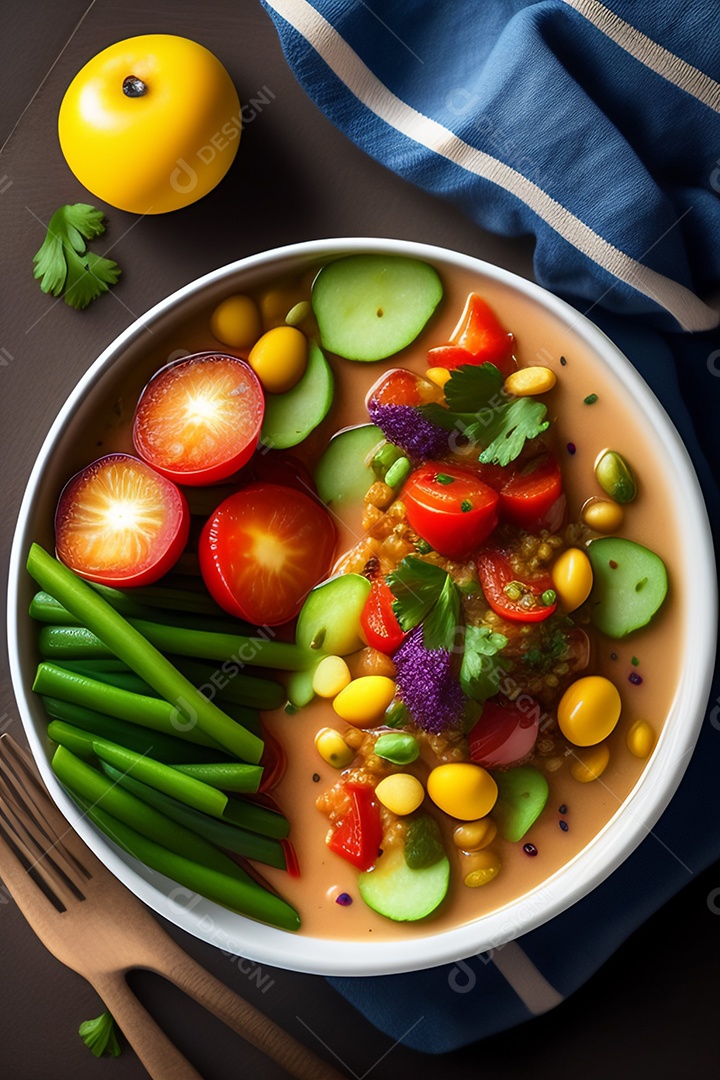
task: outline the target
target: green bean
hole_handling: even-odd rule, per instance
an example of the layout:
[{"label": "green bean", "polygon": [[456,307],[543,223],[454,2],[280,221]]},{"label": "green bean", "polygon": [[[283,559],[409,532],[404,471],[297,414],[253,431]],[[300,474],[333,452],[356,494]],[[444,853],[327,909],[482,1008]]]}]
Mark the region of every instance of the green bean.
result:
[{"label": "green bean", "polygon": [[196,726],[186,724],[169,703],[161,699],[129,693],[89,678],[66,671],[54,664],[45,662],[38,666],[33,688],[39,694],[86,708],[194,743],[224,750]]},{"label": "green bean", "polygon": [[[55,665],[64,670],[88,677],[111,686],[152,697],[159,697],[156,691],[119,661],[122,669],[103,670],[102,665],[112,661],[94,660],[58,660]],[[218,692],[218,699],[222,701],[223,711],[234,720],[261,738],[262,730],[258,710],[222,698],[222,693]]]},{"label": "green bean", "polygon": [[[302,671],[318,663],[322,655],[293,644],[260,637],[188,631],[182,628],[131,619],[127,624],[141,633],[145,640],[164,653],[237,664],[251,664],[255,666],[291,671]],[[61,658],[93,659],[110,658],[117,654],[89,629],[46,625],[42,627],[39,637],[45,655]]]},{"label": "green bean", "polygon": [[67,787],[92,803],[101,807],[146,837],[177,853],[221,872],[239,876],[243,880],[251,880],[247,874],[213,845],[193,831],[145,803],[134,794],[110,780],[105,775],[81,760],[62,744],[55,751],[51,764],[54,772]]},{"label": "green bean", "polygon": [[207,593],[201,593],[183,589],[169,588],[163,585],[154,585],[133,587],[130,593],[100,584],[92,583],[93,588],[123,614],[129,614],[116,605],[128,601],[132,601],[144,607],[158,608],[164,610],[179,611],[202,615],[225,617],[225,613]]},{"label": "green bean", "polygon": [[206,783],[180,772],[172,766],[160,762],[103,739],[95,738],[93,742],[93,749],[97,757],[120,770],[130,772],[148,785],[175,797],[181,802],[216,817],[221,818],[228,801],[227,795]]},{"label": "green bean", "polygon": [[264,836],[201,813],[146,785],[126,773],[122,773],[101,762],[102,769],[112,781],[124,787],[143,801],[156,808],[174,820],[198,833],[221,848],[280,869],[286,869],[286,859],[282,844],[279,839]]},{"label": "green bean", "polygon": [[217,763],[197,763],[179,764],[174,766],[177,771],[201,781],[222,791],[244,793],[256,793],[262,780],[263,768],[257,765],[248,765],[243,763],[227,762]]},{"label": "green bean", "polygon": [[[181,626],[188,630],[217,632],[235,634],[250,628],[247,624],[224,615],[212,616],[181,611],[170,611],[157,607],[141,604],[117,590],[107,588],[100,593],[101,586],[96,583],[89,583],[114,609],[127,618],[140,618],[155,622],[162,622],[172,618],[173,625]],[[46,592],[40,591],[33,596],[29,608],[29,615],[37,621],[60,626],[82,626],[81,620]]]},{"label": "green bean", "polygon": [[[51,698],[43,698],[44,706],[51,720],[47,730],[52,740],[63,744],[84,758],[93,754],[92,739],[98,737],[109,740],[141,754],[146,754],[167,764],[216,763],[223,751],[189,744],[180,740],[78,706]],[[86,746],[86,753],[81,753],[73,747]],[[74,740],[74,746],[66,741],[66,737]]]},{"label": "green bean", "polygon": [[79,804],[98,827],[130,854],[149,867],[169,877],[199,895],[249,917],[288,930],[297,930],[300,926],[300,916],[282,897],[265,891],[254,882],[250,884],[212,870],[172,852],[145,837],[106,812],[79,799]]},{"label": "green bean", "polygon": [[[86,583],[37,545],[32,544],[28,559],[28,571],[41,588],[48,592],[89,628],[119,659],[123,660],[190,721],[238,757],[251,763],[259,762],[263,749],[263,741],[233,721],[195,688],[137,628],[131,625]],[[204,636],[193,632],[174,630],[191,638]],[[153,623],[143,622],[143,626],[154,627]],[[210,639],[224,636],[209,634]]]},{"label": "green bean", "polygon": [[262,805],[243,799],[229,798],[223,817],[225,821],[235,825],[266,836],[282,839],[289,835],[290,828],[289,823],[283,815]]},{"label": "green bean", "polygon": [[202,690],[207,686],[223,703],[229,702],[265,710],[271,710],[279,707],[285,700],[285,692],[281,684],[273,680],[261,678],[242,673],[242,664],[226,662],[219,668],[215,665],[190,659],[184,656],[172,656],[172,662],[189,679]]}]

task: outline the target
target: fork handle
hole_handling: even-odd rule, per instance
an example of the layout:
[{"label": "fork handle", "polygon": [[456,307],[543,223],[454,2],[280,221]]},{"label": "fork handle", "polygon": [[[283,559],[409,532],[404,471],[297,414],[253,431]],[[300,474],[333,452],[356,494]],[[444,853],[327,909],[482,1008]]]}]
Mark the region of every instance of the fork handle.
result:
[{"label": "fork handle", "polygon": [[339,1072],[255,1007],[225,985],[182,950],[168,935],[162,947],[156,950],[151,969],[169,980],[222,1021],[230,1028],[285,1069],[289,1075],[300,1080],[346,1080],[345,1076]]},{"label": "fork handle", "polygon": [[201,1076],[156,1023],[129,987],[123,973],[118,972],[93,978],[94,986],[147,1071],[152,1080],[204,1080]]}]

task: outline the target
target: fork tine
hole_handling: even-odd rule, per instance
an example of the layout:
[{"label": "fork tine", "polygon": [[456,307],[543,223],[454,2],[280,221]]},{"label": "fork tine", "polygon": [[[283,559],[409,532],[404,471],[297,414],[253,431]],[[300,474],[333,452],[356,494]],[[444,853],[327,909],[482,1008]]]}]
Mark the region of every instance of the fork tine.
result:
[{"label": "fork tine", "polygon": [[65,908],[85,898],[82,889],[77,882],[77,873],[67,864],[69,874],[62,864],[64,861],[40,833],[32,819],[19,807],[8,799],[5,792],[0,792],[0,825],[9,844],[15,848],[19,856],[26,862],[25,871],[34,875],[54,899]]},{"label": "fork tine", "polygon": [[91,854],[50,798],[34,761],[20,745],[4,733],[0,738],[0,778],[12,784],[14,801],[23,803],[28,813],[32,815],[41,830],[55,847],[60,847],[64,856],[87,880],[92,876],[91,869],[86,865]]}]

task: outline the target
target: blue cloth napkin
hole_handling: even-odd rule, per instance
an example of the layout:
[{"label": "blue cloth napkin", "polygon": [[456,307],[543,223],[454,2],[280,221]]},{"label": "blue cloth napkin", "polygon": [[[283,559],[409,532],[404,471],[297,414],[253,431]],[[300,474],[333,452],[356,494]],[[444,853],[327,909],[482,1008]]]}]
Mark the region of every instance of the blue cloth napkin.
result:
[{"label": "blue cloth napkin", "polygon": [[[510,236],[531,233],[536,237],[536,280],[589,315],[634,363],[671,415],[692,457],[704,491],[714,535],[720,536],[720,494],[715,432],[720,398],[720,340],[717,315],[706,298],[720,287],[720,28],[713,0],[669,6],[646,0],[546,0],[542,2],[455,0],[359,0],[262,0],[277,28],[287,60],[303,88],[326,115],[362,149],[410,182],[455,202],[480,226]],[[442,1053],[513,1026],[557,1004],[580,986],[647,917],[720,855],[720,831],[696,823],[717,821],[716,780],[720,763],[720,676],[717,670],[700,739],[678,793],[652,833],[607,881],[556,919],[489,955],[422,972],[366,979],[332,979],[332,984],[385,1033],[421,1051]]]}]

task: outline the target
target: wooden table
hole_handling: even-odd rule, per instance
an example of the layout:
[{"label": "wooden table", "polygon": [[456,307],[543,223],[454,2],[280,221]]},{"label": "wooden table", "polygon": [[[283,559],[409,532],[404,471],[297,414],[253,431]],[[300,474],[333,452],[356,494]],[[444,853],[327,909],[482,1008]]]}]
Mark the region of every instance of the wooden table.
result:
[{"label": "wooden table", "polygon": [[[426,241],[476,255],[532,277],[531,243],[494,237],[473,226],[455,209],[407,185],[356,149],[320,113],[299,88],[286,65],[273,27],[257,0],[126,0],[122,3],[36,0],[3,11],[0,142],[8,140],[0,157],[0,283],[0,386],[4,568],[17,510],[30,469],[52,419],[76,381],[106,344],[153,303],[202,273],[253,252],[304,239],[337,236],[390,236]],[[357,1014],[322,978],[262,968],[221,952],[169,926],[170,933],[206,967],[352,1076],[437,1078],[584,1077],[699,1078],[716,1075],[720,865],[699,876],[645,926],[570,1001],[526,1026],[441,1058],[427,1057],[395,1045]],[[217,54],[232,75],[242,100],[263,96],[268,99],[245,129],[237,161],[224,183],[210,196],[178,215],[143,218],[112,211],[109,237],[124,272],[121,287],[81,314],[43,295],[32,278],[31,258],[44,236],[44,224],[59,205],[89,198],[64,165],[56,137],[56,113],[66,85],[87,59],[117,39],[146,32],[174,33],[197,39]],[[129,1049],[116,1062],[95,1061],[76,1035],[78,1024],[102,1010],[91,988],[47,954],[4,891],[0,889],[0,1074],[6,1080],[133,1080],[146,1074]],[[240,1075],[279,1079],[283,1073],[160,980],[138,974],[134,986],[155,1016],[208,1080],[228,1080]],[[24,738],[6,669],[0,697],[0,727]]]}]

